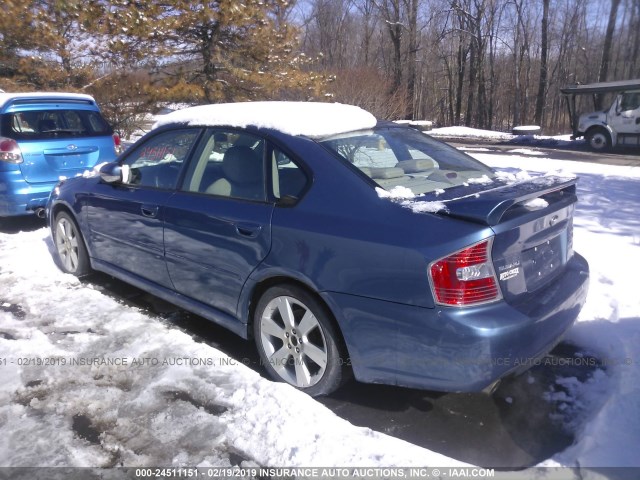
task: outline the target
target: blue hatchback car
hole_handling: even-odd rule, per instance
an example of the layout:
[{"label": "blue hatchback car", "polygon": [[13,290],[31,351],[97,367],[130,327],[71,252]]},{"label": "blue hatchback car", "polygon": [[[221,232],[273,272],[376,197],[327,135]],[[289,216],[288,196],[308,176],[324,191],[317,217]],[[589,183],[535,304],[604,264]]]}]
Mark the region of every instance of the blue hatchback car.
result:
[{"label": "blue hatchback car", "polygon": [[0,217],[31,214],[35,212],[44,217],[44,207],[51,191],[61,177],[75,176],[101,162],[110,162],[116,158],[120,142],[102,116],[94,99],[89,95],[69,93],[0,93]]},{"label": "blue hatchback car", "polygon": [[352,374],[360,381],[446,391],[474,391],[486,389],[504,376],[524,370],[552,348],[574,322],[586,298],[589,274],[587,262],[573,250],[572,234],[576,192],[575,179],[549,176],[520,181],[503,176],[463,153],[412,128],[379,121],[358,107],[336,104],[281,102],[252,102],[187,108],[164,116],[157,126],[113,163],[102,166],[94,175],[62,181],[52,193],[47,210],[58,263],[65,272],[81,276],[95,269],[113,275],[254,340],[268,374],[313,395],[329,394]]}]

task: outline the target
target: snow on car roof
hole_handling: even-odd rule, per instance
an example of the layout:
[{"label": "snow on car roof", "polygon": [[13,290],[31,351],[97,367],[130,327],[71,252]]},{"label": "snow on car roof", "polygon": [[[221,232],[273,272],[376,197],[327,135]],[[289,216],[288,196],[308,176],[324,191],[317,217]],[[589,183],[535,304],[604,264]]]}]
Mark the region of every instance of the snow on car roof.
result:
[{"label": "snow on car roof", "polygon": [[252,126],[277,130],[292,135],[302,135],[315,138],[374,127],[378,121],[372,114],[356,106],[335,103],[266,101],[264,102],[248,102],[204,105],[182,109],[163,116],[155,123],[154,128],[173,123],[184,123],[190,125],[244,127]]},{"label": "snow on car roof", "polygon": [[77,99],[95,101],[91,95],[66,92],[21,92],[17,93],[5,92],[0,94],[0,108],[10,101],[18,99],[44,98],[61,99]]}]

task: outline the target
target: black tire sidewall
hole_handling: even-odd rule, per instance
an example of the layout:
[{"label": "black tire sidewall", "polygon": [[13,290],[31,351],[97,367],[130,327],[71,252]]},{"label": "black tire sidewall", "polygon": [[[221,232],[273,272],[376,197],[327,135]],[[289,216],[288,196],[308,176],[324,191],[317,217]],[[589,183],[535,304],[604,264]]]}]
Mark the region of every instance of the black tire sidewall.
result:
[{"label": "black tire sidewall", "polygon": [[[64,272],[80,277],[87,275],[90,271],[90,264],[88,255],[83,236],[77,223],[71,215],[64,211],[57,214],[55,217],[52,233],[55,251],[61,268]],[[58,251],[56,239],[58,223],[61,219],[65,219],[70,222],[74,229],[78,240],[78,266],[75,272],[67,271]]]},{"label": "black tire sidewall", "polygon": [[253,328],[255,344],[264,367],[273,379],[280,382],[285,382],[270,364],[261,344],[260,319],[268,303],[275,298],[282,296],[287,296],[297,299],[313,312],[323,332],[327,350],[327,365],[321,380],[312,386],[304,388],[292,386],[312,396],[328,395],[337,389],[343,382],[346,377],[345,373],[346,367],[344,360],[343,349],[340,344],[340,339],[331,321],[331,314],[328,310],[315,296],[304,289],[295,285],[287,284],[272,287],[266,290],[261,297],[256,306],[253,319]]}]

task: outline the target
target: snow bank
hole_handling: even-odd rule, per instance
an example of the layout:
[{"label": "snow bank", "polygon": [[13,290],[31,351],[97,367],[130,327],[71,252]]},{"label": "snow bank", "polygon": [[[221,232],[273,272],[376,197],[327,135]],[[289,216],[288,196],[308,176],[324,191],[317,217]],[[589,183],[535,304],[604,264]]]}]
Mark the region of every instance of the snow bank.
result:
[{"label": "snow bank", "polygon": [[454,126],[450,127],[435,128],[429,131],[429,135],[435,136],[454,137],[462,137],[481,138],[499,140],[509,140],[513,138],[511,134],[493,131],[477,129],[463,126]]},{"label": "snow bank", "polygon": [[[555,135],[540,135],[536,134],[520,135],[489,130],[484,130],[461,126],[454,126],[450,127],[436,128],[428,132],[428,134],[437,137],[457,139],[478,139],[482,140],[507,142],[515,144],[519,144],[524,143],[538,146],[553,145],[572,145],[585,142],[582,140],[571,140],[571,134]],[[479,151],[479,149],[471,147],[465,147],[460,149],[468,152]],[[532,154],[528,150],[525,154]]]}]

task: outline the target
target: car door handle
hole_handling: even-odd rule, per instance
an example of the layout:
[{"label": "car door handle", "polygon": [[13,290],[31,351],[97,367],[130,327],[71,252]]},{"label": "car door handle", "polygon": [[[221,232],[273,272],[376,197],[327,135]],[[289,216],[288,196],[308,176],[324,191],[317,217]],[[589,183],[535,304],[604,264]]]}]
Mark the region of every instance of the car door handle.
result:
[{"label": "car door handle", "polygon": [[141,212],[143,216],[151,218],[156,218],[157,214],[158,214],[159,208],[157,205],[142,205],[141,208]]},{"label": "car door handle", "polygon": [[262,229],[261,225],[249,223],[236,223],[235,226],[237,233],[245,237],[254,238],[258,236]]}]

